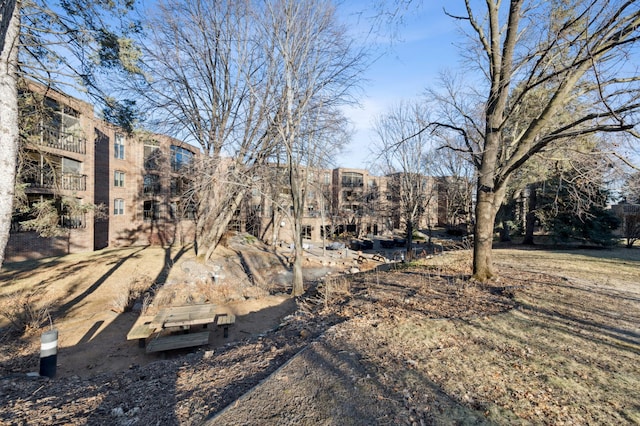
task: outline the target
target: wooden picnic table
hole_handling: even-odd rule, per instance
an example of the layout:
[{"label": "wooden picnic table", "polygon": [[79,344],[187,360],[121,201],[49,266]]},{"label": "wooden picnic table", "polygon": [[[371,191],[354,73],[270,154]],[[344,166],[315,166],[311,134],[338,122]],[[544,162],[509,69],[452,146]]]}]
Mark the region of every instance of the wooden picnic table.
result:
[{"label": "wooden picnic table", "polygon": [[[140,316],[127,336],[127,340],[139,339],[140,345],[144,346],[146,341],[149,337],[154,336],[147,346],[147,352],[161,351],[186,347],[202,345],[208,343],[209,331],[203,331],[191,333],[191,327],[199,325],[206,329],[209,324],[216,324],[224,329],[224,338],[228,337],[228,327],[235,323],[235,315],[228,313],[216,313],[216,304],[203,304],[199,305],[174,306],[161,309],[155,316]],[[169,335],[165,333],[178,330],[185,330],[187,334],[175,335]]]},{"label": "wooden picnic table", "polygon": [[216,304],[203,304],[201,305],[193,305],[170,307],[165,308],[159,311],[152,321],[152,324],[159,328],[163,329],[177,327],[187,327],[195,325],[207,325],[215,322],[216,316]]}]

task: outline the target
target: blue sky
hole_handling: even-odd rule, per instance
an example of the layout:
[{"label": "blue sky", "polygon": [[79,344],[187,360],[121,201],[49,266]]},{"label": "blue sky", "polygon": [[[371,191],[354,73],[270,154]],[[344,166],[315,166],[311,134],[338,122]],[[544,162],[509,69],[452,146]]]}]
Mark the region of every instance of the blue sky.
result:
[{"label": "blue sky", "polygon": [[382,56],[373,63],[364,74],[363,92],[360,98],[360,107],[346,107],[345,111],[355,128],[355,133],[351,142],[341,157],[335,160],[335,165],[340,167],[367,168],[370,157],[370,147],[375,136],[371,130],[373,119],[398,102],[421,96],[425,88],[436,84],[440,72],[446,69],[454,69],[459,62],[458,48],[453,44],[461,39],[457,22],[443,13],[445,3],[448,11],[459,12],[462,2],[458,5],[450,1],[426,0],[419,7],[405,12],[403,22],[399,25],[395,37],[377,35],[376,49]]}]

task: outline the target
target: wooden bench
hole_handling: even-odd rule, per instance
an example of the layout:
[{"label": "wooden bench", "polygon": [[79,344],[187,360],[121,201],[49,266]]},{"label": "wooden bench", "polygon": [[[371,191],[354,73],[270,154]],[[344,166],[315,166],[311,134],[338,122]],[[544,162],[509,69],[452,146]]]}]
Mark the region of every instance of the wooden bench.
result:
[{"label": "wooden bench", "polygon": [[235,315],[226,313],[222,313],[216,315],[215,321],[216,325],[223,328],[223,334],[225,338],[228,338],[228,332],[229,326],[235,324]]},{"label": "wooden bench", "polygon": [[163,351],[204,345],[209,343],[209,332],[207,331],[202,332],[183,334],[159,336],[149,341],[146,348],[147,353]]},{"label": "wooden bench", "polygon": [[134,340],[138,339],[140,347],[144,347],[146,339],[152,335],[156,330],[156,326],[153,322],[153,316],[139,316],[138,318],[127,335],[127,340]]}]

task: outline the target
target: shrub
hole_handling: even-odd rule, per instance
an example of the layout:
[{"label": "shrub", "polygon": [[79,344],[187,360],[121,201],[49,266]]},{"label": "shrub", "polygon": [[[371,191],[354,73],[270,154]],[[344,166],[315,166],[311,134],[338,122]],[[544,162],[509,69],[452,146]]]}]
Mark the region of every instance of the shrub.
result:
[{"label": "shrub", "polygon": [[51,306],[51,302],[43,301],[39,301],[41,295],[37,292],[20,291],[4,297],[0,301],[0,315],[8,320],[13,330],[22,334],[28,334],[36,331],[50,321],[50,317],[49,310]]}]

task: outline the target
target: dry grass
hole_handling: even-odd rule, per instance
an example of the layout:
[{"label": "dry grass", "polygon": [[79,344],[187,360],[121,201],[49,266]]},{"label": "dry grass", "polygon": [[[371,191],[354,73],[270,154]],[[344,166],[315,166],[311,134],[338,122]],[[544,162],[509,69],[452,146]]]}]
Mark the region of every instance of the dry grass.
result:
[{"label": "dry grass", "polygon": [[[140,301],[144,304],[143,295],[154,285],[153,280],[150,276],[143,274],[134,277],[120,288],[110,303],[109,309],[117,313],[122,313],[131,310],[136,301]],[[145,310],[143,306],[143,311]]]},{"label": "dry grass", "polygon": [[[640,381],[640,250],[630,254],[623,251],[569,252],[498,250],[496,256],[501,278],[491,285],[507,289],[512,294],[515,308],[496,315],[481,315],[458,319],[429,319],[422,315],[394,315],[389,322],[377,322],[374,328],[364,321],[354,334],[368,337],[358,345],[367,345],[368,362],[383,370],[388,365],[404,365],[402,373],[389,376],[389,386],[405,391],[418,415],[440,424],[468,424],[486,421],[499,424],[640,424],[640,404],[637,397]],[[469,273],[464,260],[458,254],[444,257],[419,273],[412,269],[410,278],[419,288],[428,284],[453,289],[459,297],[475,298],[474,292],[481,293],[481,287],[470,286],[455,278]],[[371,348],[375,344],[383,345],[384,351]],[[373,314],[378,318],[383,312],[379,307]],[[412,306],[405,299],[402,310]],[[384,301],[376,294],[378,307]]]},{"label": "dry grass", "polygon": [[0,298],[0,317],[4,317],[9,323],[14,332],[28,335],[35,332],[51,320],[49,312],[51,302],[43,298],[40,292],[21,290]]}]

